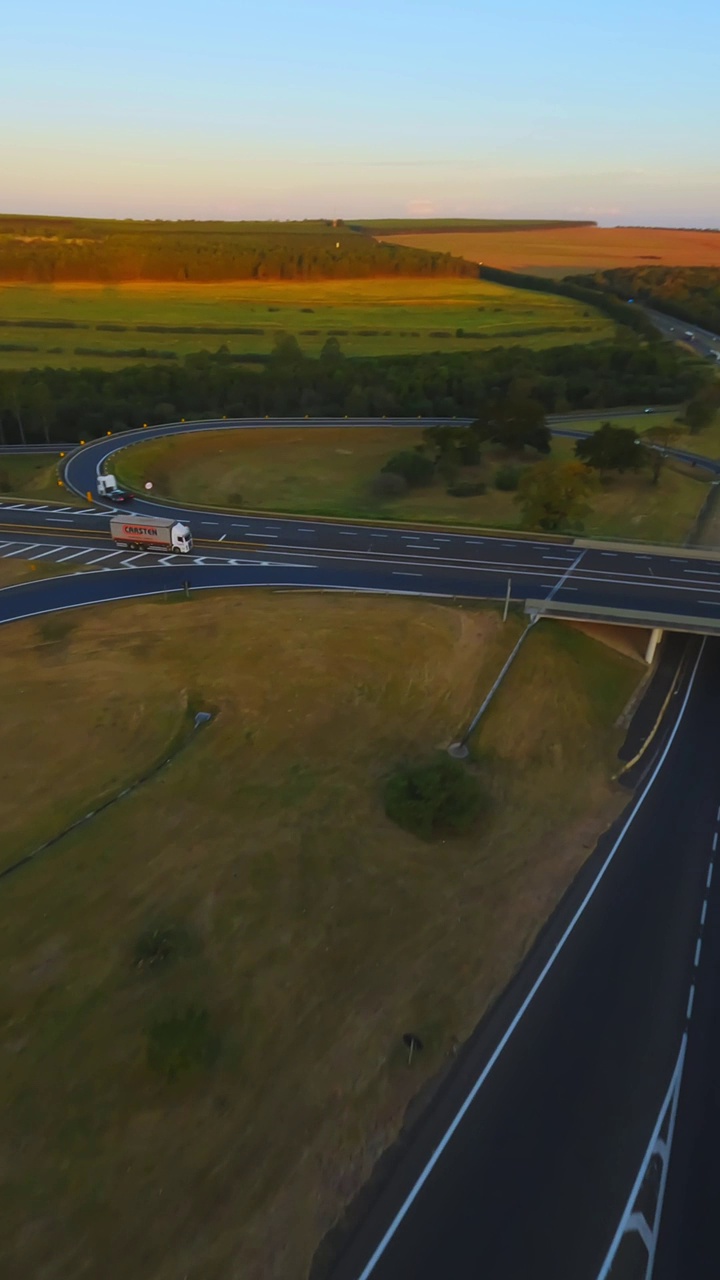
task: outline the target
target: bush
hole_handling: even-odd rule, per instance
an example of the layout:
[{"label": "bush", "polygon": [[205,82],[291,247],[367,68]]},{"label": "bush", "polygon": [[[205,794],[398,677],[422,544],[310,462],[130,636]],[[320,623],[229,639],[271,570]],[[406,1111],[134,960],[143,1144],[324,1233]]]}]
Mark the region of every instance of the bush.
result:
[{"label": "bush", "polygon": [[467,831],[487,805],[487,797],[478,779],[461,763],[444,754],[438,754],[427,763],[404,766],[387,780],[384,790],[384,803],[387,816],[405,830],[426,839],[442,834],[457,834]]},{"label": "bush", "polygon": [[382,473],[391,473],[401,476],[405,481],[408,487],[422,487],[431,484],[435,470],[435,465],[432,459],[423,454],[416,451],[404,451],[392,456],[382,469]]},{"label": "bush", "polygon": [[189,1007],[184,1011],[156,1020],[148,1030],[146,1056],[148,1066],[171,1081],[188,1072],[212,1065],[219,1051],[219,1038],[210,1025],[208,1010]]},{"label": "bush", "polygon": [[486,484],[483,482],[462,481],[452,486],[448,487],[447,492],[450,496],[463,498],[483,495],[486,491]]},{"label": "bush", "polygon": [[496,473],[494,482],[497,489],[501,491],[511,492],[517,490],[521,474],[520,468],[508,465],[500,467]]},{"label": "bush", "polygon": [[147,928],[139,937],[135,945],[133,960],[133,967],[139,970],[156,971],[179,959],[192,954],[197,948],[197,941],[184,926],[170,925],[165,927]]},{"label": "bush", "polygon": [[395,498],[403,496],[407,491],[408,485],[402,475],[392,472],[382,471],[371,480],[371,489],[374,496],[380,498]]}]

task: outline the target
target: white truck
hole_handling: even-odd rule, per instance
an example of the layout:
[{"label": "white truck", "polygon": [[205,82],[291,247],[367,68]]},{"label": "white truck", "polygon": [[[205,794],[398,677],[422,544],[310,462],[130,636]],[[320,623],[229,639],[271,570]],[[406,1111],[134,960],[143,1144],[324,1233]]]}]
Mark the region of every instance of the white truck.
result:
[{"label": "white truck", "polygon": [[114,474],[97,474],[97,492],[99,497],[107,497],[111,498],[116,494],[125,492],[120,489]]},{"label": "white truck", "polygon": [[110,533],[118,547],[142,550],[172,551],[189,554],[193,545],[190,527],[169,517],[156,516],[144,518],[139,516],[133,517],[117,514],[110,518]]}]

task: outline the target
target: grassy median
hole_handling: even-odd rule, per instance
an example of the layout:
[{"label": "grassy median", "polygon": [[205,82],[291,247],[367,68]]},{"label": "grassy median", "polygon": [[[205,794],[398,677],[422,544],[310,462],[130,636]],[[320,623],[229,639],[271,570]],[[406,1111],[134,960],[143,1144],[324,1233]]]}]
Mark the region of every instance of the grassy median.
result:
[{"label": "grassy median", "polygon": [[[44,1274],[150,1280],[241,1275],[244,1280],[302,1280],[316,1245],[397,1132],[409,1100],[445,1062],[505,984],[600,832],[624,802],[610,781],[619,735],[613,724],[642,672],[640,665],[575,632],[544,623],[532,634],[478,738],[476,764],[491,798],[490,812],[469,835],[427,844],[392,825],[382,810],[382,783],[390,769],[447,743],[463,727],[520,630],[518,616],[503,626],[496,610],[399,599],[248,591],[98,608],[0,629],[2,687],[0,820],[6,861],[136,778],[175,741],[191,707],[207,707],[215,716],[162,773],[1,884],[3,1180],[0,1184],[0,1271],[11,1280]],[[426,1043],[408,1071],[401,1036],[410,1028]]]},{"label": "grassy median", "polygon": [[[522,513],[512,492],[503,492],[494,485],[500,467],[527,467],[537,456],[530,451],[522,460],[488,448],[479,467],[462,469],[461,479],[482,482],[486,487],[481,496],[452,497],[439,476],[431,486],[410,491],[399,498],[381,499],[373,493],[373,479],[394,452],[415,448],[422,440],[421,429],[351,428],[339,426],[332,428],[290,428],[207,432],[152,440],[122,452],[117,458],[116,471],[121,481],[137,489],[150,479],[159,495],[204,506],[387,520],[420,521],[512,529],[521,527]],[[592,495],[584,532],[592,536],[614,536],[683,542],[707,494],[708,473],[667,464],[656,486],[647,472],[605,478]],[[557,437],[553,442],[553,457],[567,461],[574,456],[574,441]],[[664,424],[669,414],[646,416],[644,423]],[[572,425],[595,430],[599,422],[579,419]]]}]

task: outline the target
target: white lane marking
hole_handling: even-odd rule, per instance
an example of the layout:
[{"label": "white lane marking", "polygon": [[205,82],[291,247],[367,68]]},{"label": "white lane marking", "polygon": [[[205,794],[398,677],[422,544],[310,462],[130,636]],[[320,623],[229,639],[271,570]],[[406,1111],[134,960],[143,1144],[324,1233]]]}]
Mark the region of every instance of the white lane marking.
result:
[{"label": "white lane marking", "polygon": [[708,574],[712,574],[717,576],[718,570],[706,569],[697,570],[685,568],[683,572],[689,575],[702,576]]},{"label": "white lane marking", "polygon": [[702,941],[699,937],[697,940],[694,961],[694,967],[697,968],[699,964],[700,957],[702,944]]},{"label": "white lane marking", "polygon": [[718,834],[719,833],[715,832],[713,838],[712,849],[713,847],[713,852],[716,851],[717,847],[718,839]]},{"label": "white lane marking", "polygon": [[53,509],[47,504],[43,505],[37,506],[31,506],[26,509],[32,511],[44,511]]},{"label": "white lane marking", "polygon": [[544,560],[556,561],[563,564],[567,564],[572,563],[566,557],[562,557],[551,555],[543,555],[542,558]]},{"label": "white lane marking", "polygon": [[686,1012],[686,1019],[689,1020],[691,1019],[695,990],[695,985],[693,984],[690,988]]},{"label": "white lane marking", "polygon": [[74,523],[74,518],[68,517],[69,518],[62,517],[58,517],[52,522],[47,522],[49,527],[51,524],[64,523]]},{"label": "white lane marking", "polygon": [[53,546],[44,551],[38,553],[32,558],[38,560],[58,551],[67,550],[66,546],[59,545],[57,546]]},{"label": "white lane marking", "polygon": [[716,600],[706,600],[698,599],[697,603],[704,605],[712,605],[717,607],[720,601]]},{"label": "white lane marking", "polygon": [[[613,1268],[622,1240],[626,1235],[638,1234],[647,1252],[647,1262],[643,1270],[644,1280],[650,1280],[653,1272],[678,1107],[688,1038],[686,1029],[682,1037],[680,1050],[673,1073],[650,1140],[617,1229],[597,1280],[607,1280]],[[645,1180],[652,1157],[660,1158],[661,1171],[651,1228],[642,1212],[638,1208],[641,1189]],[[694,991],[692,986],[686,1013],[688,1020],[691,1015]],[[667,1120],[666,1137],[661,1141],[660,1134]]]},{"label": "white lane marking", "polygon": [[[303,525],[296,526],[298,531],[316,533],[317,529],[315,526]],[[379,536],[385,536],[384,534]]]},{"label": "white lane marking", "polygon": [[432,545],[424,544],[413,545],[413,550],[420,550],[433,552],[438,553],[438,548]]},{"label": "white lane marking", "polygon": [[638,559],[647,560],[651,559],[651,555],[640,554],[636,554],[634,558]]},{"label": "white lane marking", "polygon": [[704,926],[707,912],[707,897],[703,901],[700,923],[702,928]]},{"label": "white lane marking", "polygon": [[248,522],[234,522],[231,527],[238,528],[248,528]]},{"label": "white lane marking", "polygon": [[121,562],[124,567],[129,567],[135,562],[139,559],[147,555],[146,551],[141,551],[132,556],[125,558]]},{"label": "white lane marking", "polygon": [[227,533],[225,533],[219,538],[219,542],[223,542],[227,536]]},{"label": "white lane marking", "polygon": [[607,552],[609,551],[604,551],[600,554],[605,557],[612,557],[616,558],[618,554],[619,553]]},{"label": "white lane marking", "polygon": [[410,572],[397,571],[393,571],[392,576],[405,576],[420,577],[424,576],[420,573]]},{"label": "white lane marking", "polygon": [[674,741],[686,710],[706,643],[703,639],[678,716],[663,750],[650,775],[644,791],[640,795],[589,889],[515,1015],[467,1095],[384,1234],[357,1280],[367,1280],[393,1237],[471,1106],[495,1064],[498,1060],[514,1032],[587,908],[605,875],[662,767]]},{"label": "white lane marking", "polygon": [[356,537],[357,535],[356,531],[339,530],[340,536],[347,536]]},{"label": "white lane marking", "polygon": [[669,563],[684,564],[687,562],[683,559],[677,558],[671,558]]},{"label": "white lane marking", "polygon": [[384,539],[388,537],[388,535],[383,533],[372,532],[370,537],[384,538]]},{"label": "white lane marking", "polygon": [[1,542],[0,543],[0,548],[11,546],[15,544],[11,541],[3,541]]},{"label": "white lane marking", "polygon": [[119,556],[123,554],[120,550],[115,550],[113,551],[102,555],[92,560],[88,561],[88,564],[94,564],[99,563],[115,556]]},{"label": "white lane marking", "polygon": [[451,538],[447,537],[436,536],[433,541],[440,542],[451,542],[452,540]]},{"label": "white lane marking", "polygon": [[[14,550],[8,552],[3,555],[3,558],[10,558],[31,550],[43,544],[22,544]],[[7,545],[14,545],[11,543]]]},{"label": "white lane marking", "polygon": [[706,889],[709,889],[711,885],[713,873],[713,864],[712,861],[709,865],[708,870],[706,881]]},{"label": "white lane marking", "polygon": [[571,564],[567,568],[562,576],[551,590],[546,599],[549,603],[564,586],[567,580],[573,572],[579,565],[586,553],[587,549],[583,549]]},{"label": "white lane marking", "polygon": [[69,561],[83,555],[87,554],[87,548],[82,548],[81,550],[74,552],[69,555],[59,558],[57,562],[62,563]]},{"label": "white lane marking", "polygon": [[716,821],[720,822],[720,806],[718,806],[718,808],[716,816]]},{"label": "white lane marking", "polygon": [[220,522],[215,520],[203,520],[199,522],[205,525],[209,525],[218,526]]}]

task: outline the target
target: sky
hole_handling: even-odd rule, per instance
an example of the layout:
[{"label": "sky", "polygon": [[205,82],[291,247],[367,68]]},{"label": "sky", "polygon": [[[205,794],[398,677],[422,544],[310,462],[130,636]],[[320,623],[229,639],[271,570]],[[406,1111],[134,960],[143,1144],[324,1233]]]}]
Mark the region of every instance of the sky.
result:
[{"label": "sky", "polygon": [[125,0],[117,6],[79,0],[10,0],[3,17],[0,102],[0,211],[129,217],[264,218],[417,216],[589,218],[604,224],[720,226],[720,106],[716,92],[720,38],[720,4],[715,0],[595,0],[301,0]]}]

